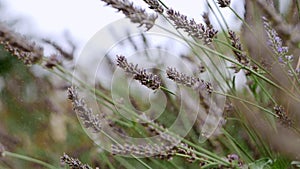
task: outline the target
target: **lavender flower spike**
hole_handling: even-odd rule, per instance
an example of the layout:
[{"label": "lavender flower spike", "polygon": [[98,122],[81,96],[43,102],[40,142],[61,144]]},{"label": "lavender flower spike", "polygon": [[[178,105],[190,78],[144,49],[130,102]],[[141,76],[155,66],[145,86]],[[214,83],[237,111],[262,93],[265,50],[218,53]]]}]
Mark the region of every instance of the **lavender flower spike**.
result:
[{"label": "lavender flower spike", "polygon": [[267,18],[263,17],[262,18],[264,27],[268,37],[268,44],[271,48],[274,53],[275,53],[278,58],[278,61],[283,64],[285,64],[292,61],[293,60],[293,56],[291,55],[287,55],[288,51],[288,47],[287,46],[283,46],[283,44],[282,40],[278,35],[275,29],[272,28]]},{"label": "lavender flower spike", "polygon": [[230,0],[219,0],[217,1],[221,8],[224,8],[229,6],[230,4]]},{"label": "lavender flower spike", "polygon": [[142,9],[137,7],[133,5],[133,3],[127,0],[101,0],[104,2],[114,8],[118,10],[118,12],[121,11],[125,16],[131,20],[131,22],[140,24],[140,26],[146,25],[145,26],[148,32],[154,25],[155,21],[156,20],[158,16],[153,14],[149,14],[145,12],[145,9]]},{"label": "lavender flower spike", "polygon": [[30,41],[26,38],[19,34],[10,30],[9,30],[8,26],[7,26],[0,22],[0,45],[3,45],[4,49],[10,53],[18,58],[18,59],[23,61],[25,65],[31,66],[33,64],[37,63],[41,61],[44,53],[43,48]]},{"label": "lavender flower spike", "polygon": [[176,28],[177,29],[183,29],[186,33],[187,31],[188,35],[196,39],[203,39],[205,44],[210,44],[217,33],[218,31],[214,29],[211,27],[206,27],[202,24],[201,23],[197,24],[194,19],[187,20],[187,16],[183,15],[178,12],[174,11],[173,9],[169,9],[167,12],[168,18],[173,21]]},{"label": "lavender flower spike", "polygon": [[121,68],[126,72],[134,75],[133,79],[137,80],[143,85],[153,90],[159,89],[161,85],[161,78],[158,76],[148,72],[144,69],[142,69],[138,68],[138,65],[134,65],[133,63],[128,63],[126,58],[124,57],[126,56],[118,55],[117,56],[117,66],[119,66]]},{"label": "lavender flower spike", "polygon": [[144,0],[144,2],[148,4],[150,9],[152,9],[157,12],[161,14],[164,12],[164,9],[157,0]]}]

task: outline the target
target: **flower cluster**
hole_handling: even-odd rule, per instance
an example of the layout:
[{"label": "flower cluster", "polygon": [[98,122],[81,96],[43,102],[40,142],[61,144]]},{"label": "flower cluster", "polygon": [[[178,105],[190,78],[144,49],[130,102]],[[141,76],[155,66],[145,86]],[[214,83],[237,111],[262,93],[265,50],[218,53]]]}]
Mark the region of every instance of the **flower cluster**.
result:
[{"label": "flower cluster", "polygon": [[176,146],[174,145],[170,145],[162,143],[160,144],[144,144],[140,145],[126,144],[122,145],[112,144],[111,149],[113,155],[132,155],[139,156],[152,157],[161,159],[165,160],[171,160],[177,153],[180,154],[186,155],[186,157],[187,161],[191,162],[195,161],[197,157],[192,148],[188,146],[188,145],[184,143],[180,143],[180,144]]},{"label": "flower cluster", "polygon": [[168,78],[176,82],[177,83],[181,84],[188,87],[192,87],[194,89],[198,89],[202,90],[205,89],[208,93],[212,93],[213,89],[211,84],[210,82],[206,82],[203,80],[197,77],[194,77],[188,76],[185,74],[181,73],[176,70],[176,68],[168,68],[166,71]]},{"label": "flower cluster", "polygon": [[16,33],[9,30],[7,26],[3,25],[3,23],[0,23],[0,44],[3,45],[5,50],[6,50],[16,57],[21,60],[27,65],[31,65],[38,62],[42,59],[43,55],[43,48],[39,46],[38,46],[33,42],[28,41],[26,38]]},{"label": "flower cluster", "polygon": [[92,169],[92,167],[88,166],[90,165],[84,164],[78,159],[73,158],[68,156],[68,155],[64,153],[63,157],[62,155],[60,159],[62,164],[66,164],[70,167],[68,168],[75,169]]},{"label": "flower cluster", "polygon": [[131,63],[128,63],[126,58],[124,57],[126,56],[118,55],[117,56],[117,66],[118,66],[127,72],[133,74],[134,76],[133,78],[136,80],[140,81],[141,84],[146,86],[151,89],[154,90],[158,89],[161,85],[161,78],[158,76],[151,73],[149,73],[144,69],[139,69],[138,66]]},{"label": "flower cluster", "polygon": [[157,12],[162,14],[164,11],[164,9],[157,0],[144,0],[144,2],[146,2],[149,6],[149,8],[155,10]]},{"label": "flower cluster", "polygon": [[50,58],[47,58],[45,65],[45,67],[51,69],[56,66],[62,63],[61,62],[58,58],[59,58],[57,54],[53,54],[48,57]]},{"label": "flower cluster", "polygon": [[78,96],[77,89],[76,91],[75,87],[71,87],[69,88],[68,89],[68,99],[72,101],[73,107],[73,109],[76,113],[82,120],[85,128],[90,128],[96,133],[101,131],[102,127],[102,121],[104,121],[100,118],[99,114],[93,114],[92,110],[89,108],[87,106],[84,99],[80,99]]},{"label": "flower cluster", "polygon": [[218,0],[217,2],[221,8],[224,8],[229,6],[231,1],[232,0]]},{"label": "flower cluster", "polygon": [[201,23],[197,24],[194,19],[187,20],[187,16],[183,15],[178,12],[177,12],[172,9],[168,9],[167,12],[168,18],[172,20],[173,21],[176,28],[177,29],[183,29],[186,33],[187,31],[188,35],[196,39],[203,39],[204,43],[206,44],[210,44],[217,33],[218,31],[214,29],[211,27],[206,27],[202,24]]},{"label": "flower cluster", "polygon": [[161,140],[159,144],[149,143],[150,144],[136,145],[129,144],[119,145],[121,144],[116,145],[112,145],[111,149],[113,155],[119,154],[120,155],[131,155],[151,157],[170,160],[178,153],[180,154],[184,154],[186,157],[187,161],[192,162],[196,159],[196,155],[191,147],[184,143],[180,140],[174,136],[168,133],[168,131],[164,126],[157,123],[150,119],[144,114],[141,117],[141,124],[151,133],[159,136]]},{"label": "flower cluster", "polygon": [[128,18],[132,21],[131,22],[140,24],[140,26],[145,25],[146,29],[149,30],[153,27],[156,19],[157,19],[157,15],[151,14],[146,13],[145,9],[142,9],[134,6],[132,2],[130,2],[127,0],[102,0],[102,1],[121,12]]},{"label": "flower cluster", "polygon": [[274,108],[275,113],[278,117],[278,118],[281,123],[282,124],[287,127],[291,127],[292,123],[292,122],[287,115],[287,114],[284,109],[283,106],[278,106],[277,104]]},{"label": "flower cluster", "polygon": [[237,154],[231,154],[227,155],[227,157],[228,162],[230,162],[233,166],[237,164],[239,168],[243,168],[244,163],[243,162]]},{"label": "flower cluster", "polygon": [[111,147],[112,154],[115,155],[129,155],[131,154],[137,156],[153,157],[162,159],[166,159],[171,160],[174,155],[175,155],[176,151],[174,146],[170,146],[165,144],[161,144],[161,145],[156,144],[150,145],[152,144],[135,145],[131,144],[117,145],[113,144]]},{"label": "flower cluster", "polygon": [[[246,55],[243,51],[243,49],[239,39],[235,33],[235,32],[230,30],[228,31],[230,42],[231,40],[231,46],[237,50],[233,50],[233,52],[235,55],[236,60],[243,65],[247,67],[250,66],[250,62]],[[240,71],[240,68],[235,66],[231,67],[234,68],[236,73]],[[246,75],[249,75],[250,73],[249,71],[245,71]],[[256,69],[258,68],[254,67],[252,68],[256,68]]]},{"label": "flower cluster", "polygon": [[206,27],[208,27],[210,29],[214,28],[213,27],[210,21],[209,16],[207,12],[204,12],[202,15],[202,17],[206,25]]},{"label": "flower cluster", "polygon": [[263,17],[262,18],[264,27],[268,37],[268,44],[271,48],[272,50],[276,55],[278,57],[278,61],[283,64],[287,64],[287,63],[292,61],[293,59],[293,55],[288,55],[288,48],[287,46],[283,46],[283,44],[282,40],[278,35],[275,29],[272,28],[267,18]]}]

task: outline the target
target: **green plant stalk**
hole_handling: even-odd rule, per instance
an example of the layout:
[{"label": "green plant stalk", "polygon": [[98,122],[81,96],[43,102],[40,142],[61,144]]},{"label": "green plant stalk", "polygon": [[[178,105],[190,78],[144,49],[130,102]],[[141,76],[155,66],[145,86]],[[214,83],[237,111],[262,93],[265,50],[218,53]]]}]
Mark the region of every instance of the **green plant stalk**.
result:
[{"label": "green plant stalk", "polygon": [[204,166],[201,166],[201,169],[205,169],[218,168],[219,166],[219,164],[217,163],[211,163]]},{"label": "green plant stalk", "polygon": [[240,98],[239,97],[228,94],[222,93],[217,91],[213,91],[213,93],[221,95],[237,100],[248,104],[256,107],[262,110],[275,117],[278,117],[278,115],[277,115],[271,111],[259,105],[257,105],[257,104],[244,99]]},{"label": "green plant stalk", "polygon": [[[262,147],[265,154],[266,155],[267,155],[271,158],[273,159],[273,156],[270,150],[266,144],[262,139],[260,135],[254,130],[252,130],[252,132],[254,132],[257,139],[261,144],[262,146],[260,147]],[[245,108],[249,109],[250,112],[251,110],[251,109],[247,107],[248,106],[244,104]],[[250,132],[251,130],[250,129],[247,125],[247,128]],[[253,141],[255,141],[254,139]]]},{"label": "green plant stalk", "polygon": [[[79,79],[75,76],[74,76],[68,72],[64,70],[64,68],[59,65],[58,64],[57,69],[63,73],[64,74],[66,73],[67,74],[71,77],[77,81],[81,84],[86,84],[86,83]],[[90,87],[87,89],[90,89],[92,91],[97,92],[98,96],[99,96],[106,101],[112,104],[114,104],[109,97],[105,96],[105,94],[98,92],[96,91],[99,91],[94,89]]]},{"label": "green plant stalk", "polygon": [[108,165],[109,169],[115,169],[115,168],[112,164],[107,157],[105,153],[100,153],[101,159],[102,160]]},{"label": "green plant stalk", "polygon": [[171,160],[170,163],[174,169],[184,169],[180,167],[174,163],[175,162]]},{"label": "green plant stalk", "polygon": [[133,157],[147,168],[150,169],[152,169],[152,167],[151,167],[144,162],[140,159],[138,158],[134,155],[132,155]]},{"label": "green plant stalk", "polygon": [[294,77],[294,78],[298,83],[297,82],[298,85],[294,87],[297,89],[299,89],[298,86],[300,83],[300,79],[298,78],[297,77],[297,73],[296,73],[294,68],[292,66],[290,62],[288,62],[287,66],[288,64],[288,67],[292,73]]},{"label": "green plant stalk", "polygon": [[158,0],[159,3],[167,9],[170,9],[166,6],[168,5],[166,5],[160,0]]},{"label": "green plant stalk", "polygon": [[45,162],[31,157],[15,153],[7,151],[3,151],[2,154],[3,157],[9,157],[19,159],[30,162],[38,164],[50,169],[59,169],[59,168]]},{"label": "green plant stalk", "polygon": [[245,128],[247,132],[250,137],[251,140],[255,143],[258,148],[261,154],[262,152],[263,156],[268,156],[272,158],[272,155],[270,151],[260,137],[256,132],[255,130],[251,130],[249,126],[243,121],[241,119],[235,118],[228,118],[228,120],[233,120],[239,122],[243,127],[244,128]]},{"label": "green plant stalk", "polygon": [[273,104],[277,105],[276,101],[275,101],[271,95],[259,81],[254,75],[253,77],[255,81],[259,86],[262,90],[268,97],[273,103]]},{"label": "green plant stalk", "polygon": [[[206,160],[202,158],[196,157],[194,157],[196,161],[197,160],[202,162],[213,163],[210,161]],[[179,157],[190,158],[190,156],[188,155],[178,153],[174,154]]]},{"label": "green plant stalk", "polygon": [[248,152],[246,152],[236,139],[231,136],[225,129],[222,129],[223,134],[227,137],[227,139],[231,140],[235,145],[238,149],[239,148],[248,159],[248,161],[249,159],[252,163],[254,160]]},{"label": "green plant stalk", "polygon": [[[227,166],[231,164],[227,161],[226,161],[215,154],[214,154],[207,150],[198,146],[191,142],[187,140],[184,140],[185,143],[192,147],[193,147],[198,150],[202,152],[203,152],[203,153],[200,153],[194,150],[189,150],[200,156],[211,160]],[[204,153],[205,153],[206,154],[202,154]]]},{"label": "green plant stalk", "polygon": [[115,158],[118,162],[119,161],[120,164],[123,164],[121,165],[128,169],[133,169],[137,168],[132,165],[126,160],[119,156],[114,156],[114,160]]},{"label": "green plant stalk", "polygon": [[[223,26],[220,21],[215,12],[208,1],[209,0],[206,0],[208,6],[214,15],[219,25],[224,33],[225,33],[225,28],[224,30]],[[225,25],[227,30],[229,30],[229,28],[228,24],[225,19],[220,10],[215,1],[213,1],[213,3],[221,17]]]}]

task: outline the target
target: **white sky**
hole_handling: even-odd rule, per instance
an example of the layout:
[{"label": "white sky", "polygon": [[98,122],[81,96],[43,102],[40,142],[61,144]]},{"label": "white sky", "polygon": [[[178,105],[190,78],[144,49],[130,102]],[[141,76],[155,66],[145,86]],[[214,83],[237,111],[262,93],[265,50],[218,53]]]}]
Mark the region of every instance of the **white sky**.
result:
[{"label": "white sky", "polygon": [[[89,1],[83,0],[16,0],[2,0],[6,8],[4,16],[2,19],[9,20],[20,17],[26,19],[26,24],[23,23],[19,31],[30,34],[38,32],[52,37],[62,36],[63,31],[69,31],[74,38],[81,42],[86,41],[91,37],[99,30],[106,25],[123,17],[123,15],[110,7],[104,6],[104,3],[99,0],[91,0]],[[172,0],[172,5],[177,8],[177,7],[193,16],[200,16],[201,12],[196,7],[194,11],[189,9],[198,5],[201,10],[201,0],[190,5],[182,0]]]},{"label": "white sky", "polygon": [[[2,21],[6,20],[10,21],[17,18],[22,18],[21,27],[13,28],[20,32],[26,34],[40,36],[52,39],[52,40],[59,41],[64,37],[64,33],[68,31],[80,48],[98,31],[106,25],[124,17],[123,14],[115,12],[116,10],[103,5],[106,4],[100,0],[21,0],[0,0],[4,6],[0,16]],[[166,4],[176,10],[178,10],[182,13],[194,18],[197,20],[201,20],[201,16],[206,7],[206,0],[163,0]],[[231,12],[227,9],[220,9],[225,13],[226,19],[228,19],[231,24],[232,28],[239,29],[239,24],[235,23],[233,17],[229,17]],[[242,15],[244,6],[241,4],[242,0],[232,0],[231,5],[236,10]],[[138,5],[146,4],[141,0],[129,0]],[[286,0],[281,0],[286,2]]]},{"label": "white sky", "polygon": [[[123,17],[122,13],[117,13],[115,9],[105,6],[101,0],[88,0],[90,1],[82,0],[1,0],[4,4],[5,10],[3,16],[1,16],[1,20],[7,20],[9,21],[16,18],[23,18],[20,27],[14,28],[18,31],[25,34],[34,34],[32,35],[40,34],[44,37],[50,38],[54,40],[59,40],[67,30],[80,46],[86,43],[90,37],[92,37],[95,33],[106,25]],[[196,19],[200,19],[205,7],[206,0],[194,0],[187,4],[187,1],[179,0],[165,0],[164,2],[168,5],[184,14],[185,14]],[[132,0],[136,5],[144,4],[143,0]]]}]

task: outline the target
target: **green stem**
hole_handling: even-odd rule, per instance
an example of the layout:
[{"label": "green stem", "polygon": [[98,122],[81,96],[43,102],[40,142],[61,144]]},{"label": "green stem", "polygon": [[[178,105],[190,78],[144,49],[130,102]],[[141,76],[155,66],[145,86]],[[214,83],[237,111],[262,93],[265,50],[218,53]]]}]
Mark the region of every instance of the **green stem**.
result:
[{"label": "green stem", "polygon": [[246,156],[252,163],[254,160],[247,151],[243,149],[242,145],[240,145],[240,143],[234,138],[224,129],[222,129],[223,134],[224,132],[225,137],[228,137],[226,138],[234,142],[235,145],[242,151],[245,156],[246,154]]},{"label": "green stem", "polygon": [[213,93],[214,93],[225,96],[230,98],[235,99],[248,104],[256,107],[268,113],[273,116],[278,117],[278,115],[277,115],[271,111],[261,106],[256,104],[256,103],[251,102],[247,100],[245,100],[239,97],[228,94],[222,93],[217,91],[213,91]]},{"label": "green stem", "polygon": [[256,77],[253,77],[256,83],[258,83],[258,84],[262,90],[268,97],[273,103],[273,104],[277,105],[276,101],[275,101],[271,95],[259,81]]},{"label": "green stem", "polygon": [[59,168],[47,163],[37,159],[23,155],[7,151],[3,151],[5,152],[2,152],[2,156],[5,157],[5,156],[14,158],[19,159],[26,161],[27,161],[38,164],[50,169],[59,169]]},{"label": "green stem", "polygon": [[151,167],[144,162],[139,158],[135,157],[137,156],[132,155],[133,157],[147,168],[150,169],[152,169],[152,167]]}]

